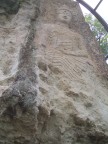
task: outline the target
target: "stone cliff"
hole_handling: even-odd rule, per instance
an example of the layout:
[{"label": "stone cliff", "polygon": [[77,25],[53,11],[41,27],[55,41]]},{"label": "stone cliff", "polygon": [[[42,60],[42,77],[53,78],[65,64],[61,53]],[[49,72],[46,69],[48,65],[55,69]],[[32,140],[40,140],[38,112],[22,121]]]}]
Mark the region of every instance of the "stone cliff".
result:
[{"label": "stone cliff", "polygon": [[103,58],[96,41],[88,26],[85,22],[80,8],[77,2],[69,0],[32,0],[16,1],[10,0],[10,4],[6,0],[0,2],[0,58],[0,144],[79,144],[108,144],[108,92],[107,67],[102,59]]}]

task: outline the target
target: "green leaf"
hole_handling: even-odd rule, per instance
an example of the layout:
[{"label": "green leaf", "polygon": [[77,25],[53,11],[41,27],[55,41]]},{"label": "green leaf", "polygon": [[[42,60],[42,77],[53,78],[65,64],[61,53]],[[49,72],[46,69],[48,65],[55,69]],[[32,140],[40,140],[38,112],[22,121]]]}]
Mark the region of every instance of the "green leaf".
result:
[{"label": "green leaf", "polygon": [[102,51],[105,55],[108,54],[108,35],[106,31],[100,22],[90,14],[86,14],[85,17],[85,21],[89,24],[90,28],[93,32],[96,38],[100,45],[100,47]]}]

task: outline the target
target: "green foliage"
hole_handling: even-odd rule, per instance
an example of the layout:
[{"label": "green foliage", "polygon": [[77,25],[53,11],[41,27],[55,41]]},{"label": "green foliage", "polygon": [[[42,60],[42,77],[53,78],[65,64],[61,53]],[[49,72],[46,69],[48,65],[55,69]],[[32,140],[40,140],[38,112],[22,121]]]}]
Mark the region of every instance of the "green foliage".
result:
[{"label": "green foliage", "polygon": [[99,21],[90,14],[86,14],[88,15],[85,15],[85,19],[86,21],[89,25],[95,36],[97,40],[97,42],[98,40],[103,53],[106,54],[108,54],[108,34],[104,28]]}]

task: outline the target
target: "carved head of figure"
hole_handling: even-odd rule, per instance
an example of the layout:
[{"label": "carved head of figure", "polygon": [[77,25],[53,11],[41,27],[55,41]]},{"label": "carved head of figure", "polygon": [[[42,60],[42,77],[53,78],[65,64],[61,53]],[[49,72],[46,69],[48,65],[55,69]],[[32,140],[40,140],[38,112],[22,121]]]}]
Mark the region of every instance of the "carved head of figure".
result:
[{"label": "carved head of figure", "polygon": [[69,24],[70,23],[72,18],[72,14],[68,6],[64,5],[62,6],[58,9],[58,18],[57,16],[58,21],[63,22]]}]

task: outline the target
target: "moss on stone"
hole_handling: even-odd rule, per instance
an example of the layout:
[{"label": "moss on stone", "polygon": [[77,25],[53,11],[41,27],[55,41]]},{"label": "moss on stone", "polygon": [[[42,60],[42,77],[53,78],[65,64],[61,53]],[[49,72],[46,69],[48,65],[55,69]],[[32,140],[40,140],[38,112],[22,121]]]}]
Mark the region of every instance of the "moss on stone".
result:
[{"label": "moss on stone", "polygon": [[20,0],[0,0],[0,8],[4,9],[6,13],[13,14],[17,13],[19,9],[20,4]]}]

